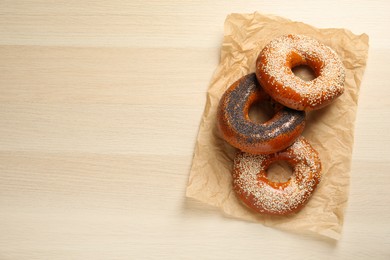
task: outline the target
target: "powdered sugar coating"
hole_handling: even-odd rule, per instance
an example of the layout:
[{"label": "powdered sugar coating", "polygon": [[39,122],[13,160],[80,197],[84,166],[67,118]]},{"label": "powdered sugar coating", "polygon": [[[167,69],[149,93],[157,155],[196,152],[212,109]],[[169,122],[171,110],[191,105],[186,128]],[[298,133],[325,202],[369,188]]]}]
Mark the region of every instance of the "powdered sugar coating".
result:
[{"label": "powdered sugar coating", "polygon": [[[299,210],[310,198],[321,178],[321,165],[317,151],[313,149],[305,138],[301,136],[289,147],[283,151],[267,155],[255,155],[239,151],[234,160],[233,181],[233,186],[236,193],[242,200],[247,205],[258,212],[275,215],[285,215]],[[286,160],[293,168],[293,173],[290,179],[284,183],[277,183],[269,181],[266,175],[266,171],[271,164],[279,160]]]},{"label": "powdered sugar coating", "polygon": [[[344,92],[345,71],[342,63],[335,51],[314,39],[303,35],[285,35],[271,41],[261,52],[257,60],[256,67],[256,74],[258,79],[263,86],[266,92],[272,96],[275,100],[288,107],[299,110],[312,110],[322,108],[330,103]],[[310,81],[304,81],[293,73],[291,69],[298,65],[308,65],[313,69],[317,77]]]}]

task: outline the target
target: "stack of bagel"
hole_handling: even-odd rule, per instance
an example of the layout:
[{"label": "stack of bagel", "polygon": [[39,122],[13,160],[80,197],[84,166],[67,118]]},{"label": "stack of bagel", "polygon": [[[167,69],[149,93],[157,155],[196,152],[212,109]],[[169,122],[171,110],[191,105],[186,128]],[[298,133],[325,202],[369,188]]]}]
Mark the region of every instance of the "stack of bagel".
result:
[{"label": "stack of bagel", "polygon": [[[222,96],[218,108],[217,117],[218,129],[223,139],[239,150],[234,160],[233,175],[233,189],[243,203],[258,213],[276,215],[286,215],[299,211],[307,203],[321,179],[321,164],[318,153],[302,135],[306,122],[306,114],[313,110],[320,109],[330,104],[344,92],[345,71],[341,61],[335,51],[314,39],[303,35],[284,35],[273,40],[262,49],[256,61],[256,72],[244,76],[231,85]],[[286,161],[292,168],[292,176],[285,182],[275,182],[268,179],[266,170],[276,161]],[[272,105],[273,111],[272,118],[263,123],[256,122],[250,118],[249,111],[251,107],[260,102],[266,102]],[[306,81],[295,75],[291,69],[300,65],[310,66],[316,77],[312,80]]]}]

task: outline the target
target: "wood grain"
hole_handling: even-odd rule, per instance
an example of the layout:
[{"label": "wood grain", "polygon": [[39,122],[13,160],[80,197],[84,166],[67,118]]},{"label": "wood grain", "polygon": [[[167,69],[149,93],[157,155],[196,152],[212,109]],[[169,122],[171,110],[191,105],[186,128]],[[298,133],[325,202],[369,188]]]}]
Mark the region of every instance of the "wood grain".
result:
[{"label": "wood grain", "polygon": [[[388,177],[390,144],[389,122],[390,106],[387,65],[390,54],[390,33],[388,29],[390,5],[387,1],[317,1],[310,4],[305,1],[288,2],[206,1],[191,2],[173,1],[92,1],[2,0],[0,4],[0,259],[256,259],[260,258],[317,259],[390,259],[390,182]],[[184,197],[197,131],[206,100],[206,89],[219,60],[219,49],[223,35],[223,21],[229,13],[255,11],[275,14],[321,27],[346,27],[357,33],[367,33],[370,37],[369,60],[360,95],[356,125],[350,196],[342,239],[338,243],[307,236],[300,236],[229,218],[212,208]]]}]

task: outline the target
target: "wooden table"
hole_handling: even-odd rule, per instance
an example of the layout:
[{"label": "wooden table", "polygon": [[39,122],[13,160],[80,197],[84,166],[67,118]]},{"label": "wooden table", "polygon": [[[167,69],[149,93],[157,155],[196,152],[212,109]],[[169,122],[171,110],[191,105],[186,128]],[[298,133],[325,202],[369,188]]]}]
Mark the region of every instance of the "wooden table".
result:
[{"label": "wooden table", "polygon": [[[388,67],[390,56],[390,3],[385,1],[296,1],[271,1],[267,2],[229,1],[57,1],[1,0],[0,5],[0,259],[276,259],[390,259],[390,253],[390,128],[390,75]],[[368,65],[362,85],[357,118],[349,205],[347,210],[342,239],[337,242],[296,235],[225,217],[217,210],[184,197],[197,132],[204,106],[208,84],[219,61],[219,52],[223,34],[223,23],[226,15],[233,12],[250,13],[255,11],[274,14],[320,27],[345,27],[357,34],[366,33],[371,37]]]}]

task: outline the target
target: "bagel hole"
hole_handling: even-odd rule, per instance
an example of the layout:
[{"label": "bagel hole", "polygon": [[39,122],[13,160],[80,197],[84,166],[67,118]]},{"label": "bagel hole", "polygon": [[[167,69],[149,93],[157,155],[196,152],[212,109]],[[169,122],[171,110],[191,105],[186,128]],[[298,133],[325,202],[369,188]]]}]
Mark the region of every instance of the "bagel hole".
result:
[{"label": "bagel hole", "polygon": [[250,106],[248,113],[249,117],[249,119],[255,123],[264,123],[270,120],[274,115],[274,109],[271,103],[267,101],[262,101],[260,102],[256,102]]},{"label": "bagel hole", "polygon": [[291,165],[285,161],[277,161],[272,163],[271,163],[266,172],[267,177],[269,181],[277,183],[284,183],[288,181],[291,177],[292,175],[293,169]]},{"label": "bagel hole", "polygon": [[291,69],[295,76],[299,77],[300,78],[305,81],[310,81],[316,78],[317,77],[315,72],[310,66],[306,65],[299,65],[297,66],[296,66]]}]

